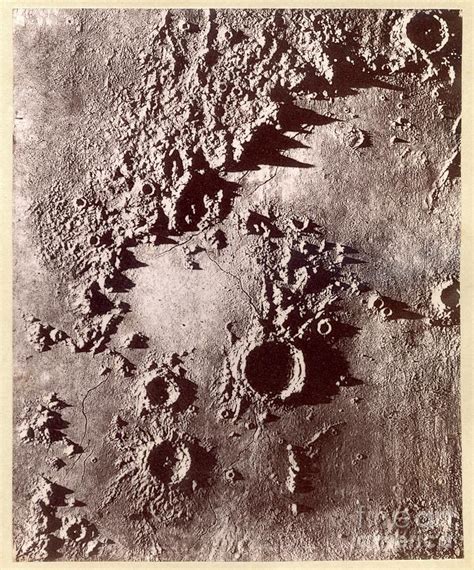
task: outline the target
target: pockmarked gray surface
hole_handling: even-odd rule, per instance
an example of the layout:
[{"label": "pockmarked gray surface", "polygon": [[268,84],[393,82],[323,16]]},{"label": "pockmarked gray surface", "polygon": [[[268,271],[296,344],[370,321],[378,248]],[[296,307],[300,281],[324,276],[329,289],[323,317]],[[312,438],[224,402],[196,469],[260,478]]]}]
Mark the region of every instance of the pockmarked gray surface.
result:
[{"label": "pockmarked gray surface", "polygon": [[460,465],[459,314],[461,13],[447,10],[40,10],[14,12],[14,550],[17,560],[182,560],[227,561],[455,558],[463,556]]}]

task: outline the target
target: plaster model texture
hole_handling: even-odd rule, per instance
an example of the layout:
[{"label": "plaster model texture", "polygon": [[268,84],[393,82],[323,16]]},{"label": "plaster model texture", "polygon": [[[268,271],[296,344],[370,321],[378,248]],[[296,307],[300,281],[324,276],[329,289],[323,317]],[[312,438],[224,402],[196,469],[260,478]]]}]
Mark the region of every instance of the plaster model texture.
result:
[{"label": "plaster model texture", "polygon": [[457,10],[62,10],[17,10],[14,15],[14,219],[15,265],[14,310],[14,549],[17,560],[279,560],[445,558],[462,557],[459,384],[460,97],[461,15]]}]

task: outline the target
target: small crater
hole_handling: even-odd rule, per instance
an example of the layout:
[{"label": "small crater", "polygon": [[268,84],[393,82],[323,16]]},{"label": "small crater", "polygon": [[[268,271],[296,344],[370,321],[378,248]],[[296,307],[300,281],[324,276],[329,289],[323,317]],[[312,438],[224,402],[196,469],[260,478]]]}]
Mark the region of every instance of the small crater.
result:
[{"label": "small crater", "polygon": [[328,336],[332,331],[332,326],[329,320],[327,319],[322,319],[322,320],[318,322],[317,327],[318,333],[323,336]]},{"label": "small crater", "polygon": [[440,294],[440,298],[443,304],[450,309],[456,309],[459,305],[460,296],[459,291],[459,284],[454,282],[449,283],[446,287],[442,289]]},{"label": "small crater", "polygon": [[149,453],[147,460],[147,464],[151,475],[163,483],[173,485],[178,484],[185,479],[189,472],[191,467],[191,455],[189,449],[183,444],[176,446],[168,440],[153,446]]},{"label": "small crater", "polygon": [[147,396],[152,406],[172,406],[178,399],[180,395],[179,387],[172,379],[155,376],[147,383],[145,388]]},{"label": "small crater", "polygon": [[154,193],[154,189],[153,184],[149,182],[145,182],[141,187],[141,191],[144,195],[149,196],[153,194]]},{"label": "small crater", "polygon": [[438,312],[453,312],[458,310],[460,305],[460,299],[459,282],[454,279],[449,279],[437,285],[432,291],[432,298],[431,296],[432,303]]},{"label": "small crater", "polygon": [[392,309],[388,307],[384,307],[381,311],[382,318],[386,320],[390,319],[393,315],[393,313]]}]

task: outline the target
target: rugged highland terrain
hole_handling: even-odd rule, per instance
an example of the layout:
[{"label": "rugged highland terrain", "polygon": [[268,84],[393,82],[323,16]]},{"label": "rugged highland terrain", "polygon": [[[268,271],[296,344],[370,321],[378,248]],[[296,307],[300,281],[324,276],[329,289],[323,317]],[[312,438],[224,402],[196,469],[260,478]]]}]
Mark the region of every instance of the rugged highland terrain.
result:
[{"label": "rugged highland terrain", "polygon": [[335,10],[16,10],[14,20],[15,106],[14,156],[15,246],[14,337],[14,502],[15,554],[18,560],[291,560],[460,557],[462,553],[459,386],[460,95],[461,19],[457,11]]}]

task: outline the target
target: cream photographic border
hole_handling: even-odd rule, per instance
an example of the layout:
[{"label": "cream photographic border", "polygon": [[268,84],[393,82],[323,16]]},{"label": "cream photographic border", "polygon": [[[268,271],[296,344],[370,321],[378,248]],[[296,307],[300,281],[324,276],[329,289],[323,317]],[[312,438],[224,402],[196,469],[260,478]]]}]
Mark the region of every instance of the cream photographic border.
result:
[{"label": "cream photographic border", "polygon": [[[0,289],[0,435],[0,569],[40,567],[44,569],[79,568],[95,569],[158,568],[165,570],[178,569],[231,568],[246,569],[328,568],[332,569],[357,568],[372,569],[397,568],[474,568],[473,541],[473,494],[474,486],[473,467],[474,445],[474,373],[474,265],[473,261],[474,233],[473,161],[470,155],[474,139],[473,119],[474,91],[473,67],[474,49],[474,0],[457,0],[404,2],[357,1],[351,0],[328,1],[246,2],[240,0],[213,2],[203,0],[165,2],[136,0],[31,0],[27,1],[0,0],[0,173],[0,260],[1,266]],[[14,9],[107,8],[208,8],[346,8],[375,9],[380,8],[415,9],[441,8],[462,10],[463,25],[462,78],[462,159],[461,298],[461,393],[464,559],[355,561],[261,562],[85,562],[14,562],[12,538],[12,280],[12,153],[13,109],[12,14]]]}]

